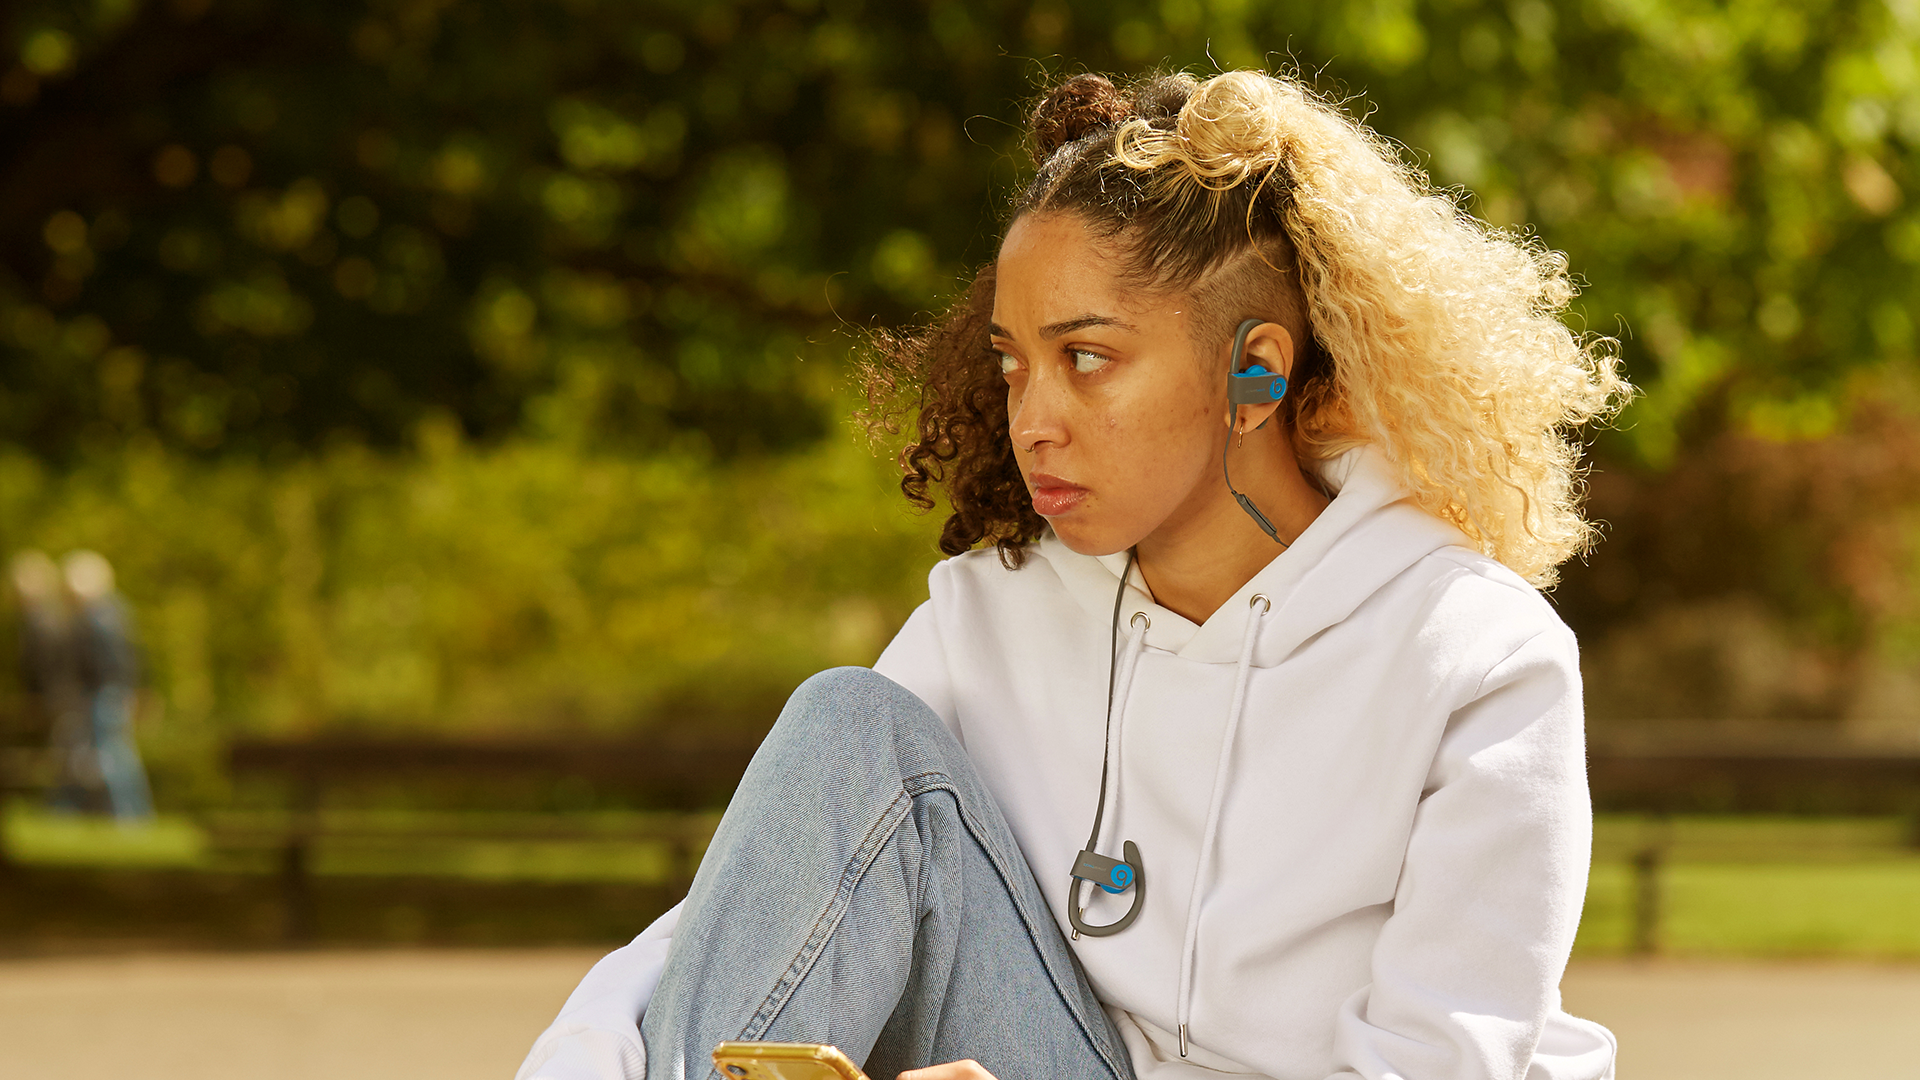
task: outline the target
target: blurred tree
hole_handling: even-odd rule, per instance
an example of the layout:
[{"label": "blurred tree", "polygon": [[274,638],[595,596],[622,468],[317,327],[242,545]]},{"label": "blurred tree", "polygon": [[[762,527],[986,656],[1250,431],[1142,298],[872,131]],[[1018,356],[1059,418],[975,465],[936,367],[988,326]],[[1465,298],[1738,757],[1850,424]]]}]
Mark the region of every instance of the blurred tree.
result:
[{"label": "blurred tree", "polygon": [[834,318],[903,317],[949,282],[941,275],[978,234],[995,153],[962,152],[961,116],[1006,111],[1000,81],[956,78],[912,7],[867,19],[774,4],[563,5],[531,2],[182,3],[27,3],[11,6],[4,35],[14,58],[0,94],[0,323],[7,354],[0,436],[56,458],[142,430],[189,451],[311,446],[339,431],[393,445],[429,410],[452,411],[471,434],[582,433],[644,449],[699,431],[719,448],[795,446],[824,430],[817,400],[792,362]]},{"label": "blurred tree", "polygon": [[232,0],[23,0],[4,18],[11,63],[0,83],[0,324],[8,355],[0,436],[54,456],[142,429],[189,449],[312,444],[339,430],[392,444],[428,409],[451,410],[472,434],[581,431],[647,448],[696,430],[719,445],[794,446],[823,430],[792,360],[838,316],[854,323],[910,317],[989,251],[994,193],[1016,176],[1017,107],[1049,70],[1302,63],[1327,89],[1360,88],[1376,127],[1416,148],[1437,179],[1473,190],[1472,209],[1497,224],[1530,223],[1594,284],[1583,314],[1597,331],[1630,331],[1633,372],[1652,390],[1628,436],[1638,458],[1668,462],[1693,424],[1807,435],[1833,427],[1835,380],[1860,364],[1911,356],[1920,213],[1904,196],[1920,131],[1920,8],[1877,0],[1762,0],[1724,6],[1679,0],[1372,0],[1347,4],[1207,2],[866,4],[858,0],[663,0],[642,4],[513,0],[374,0],[361,4]]},{"label": "blurred tree", "polygon": [[[1001,195],[1019,178],[1021,106],[1048,77],[1076,69],[1290,67],[1351,105],[1482,217],[1564,250],[1589,286],[1574,315],[1588,329],[1623,336],[1630,375],[1649,393],[1595,448],[1604,468],[1595,504],[1617,535],[1557,596],[1583,635],[1626,634],[1667,607],[1743,592],[1833,648],[1861,650],[1914,632],[1914,525],[1912,413],[1882,391],[1912,377],[1920,207],[1910,201],[1920,139],[1920,6],[1903,0],[1355,0],[1337,5],[1296,0],[911,0],[362,0],[17,0],[0,12],[0,443],[19,448],[16,476],[41,477],[0,522],[7,542],[80,542],[115,514],[79,492],[165,481],[238,507],[274,501],[311,466],[346,486],[352,445],[422,448],[452,429],[509,472],[529,442],[617,474],[609,458],[657,455],[692,470],[709,453],[796,452],[827,431],[842,328],[913,320],[992,250]],[[282,619],[274,661],[295,672],[305,633],[352,655],[351,586],[342,522],[315,511],[327,568],[301,571],[332,615]],[[599,544],[562,515],[541,512],[512,544]],[[489,560],[458,546],[421,573],[469,583]],[[772,554],[756,580],[832,573],[832,544],[811,570]],[[118,461],[88,488],[49,479],[89,459]],[[695,543],[704,518],[680,514],[647,527]],[[1841,694],[1796,691],[1802,712],[1846,710]],[[472,486],[470,514],[513,486],[505,474]],[[231,568],[193,548],[204,587]],[[181,458],[221,459],[195,480]],[[225,686],[251,678],[235,651]],[[1852,527],[1862,505],[1880,520],[1867,533]],[[166,527],[185,552],[193,521]]]}]

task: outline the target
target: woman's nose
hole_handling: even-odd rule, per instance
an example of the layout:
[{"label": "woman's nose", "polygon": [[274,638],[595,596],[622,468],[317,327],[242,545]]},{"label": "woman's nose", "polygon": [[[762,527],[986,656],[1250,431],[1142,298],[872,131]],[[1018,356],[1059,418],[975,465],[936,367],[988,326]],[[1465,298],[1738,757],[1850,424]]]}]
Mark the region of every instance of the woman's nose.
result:
[{"label": "woman's nose", "polygon": [[1010,419],[1010,435],[1018,448],[1028,451],[1036,450],[1043,443],[1058,447],[1066,445],[1069,441],[1067,418],[1069,406],[1064,380],[1043,369],[1031,373],[1016,403],[1013,415]]}]

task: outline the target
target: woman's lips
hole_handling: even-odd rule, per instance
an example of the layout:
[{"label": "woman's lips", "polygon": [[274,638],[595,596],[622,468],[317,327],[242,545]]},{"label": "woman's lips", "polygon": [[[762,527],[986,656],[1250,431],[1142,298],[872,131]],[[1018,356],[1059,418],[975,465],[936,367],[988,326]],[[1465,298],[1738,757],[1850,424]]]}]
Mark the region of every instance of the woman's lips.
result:
[{"label": "woman's lips", "polygon": [[1030,479],[1033,485],[1032,502],[1035,512],[1045,518],[1067,513],[1084,500],[1089,493],[1088,489],[1072,484],[1061,478],[1042,473],[1034,473]]}]

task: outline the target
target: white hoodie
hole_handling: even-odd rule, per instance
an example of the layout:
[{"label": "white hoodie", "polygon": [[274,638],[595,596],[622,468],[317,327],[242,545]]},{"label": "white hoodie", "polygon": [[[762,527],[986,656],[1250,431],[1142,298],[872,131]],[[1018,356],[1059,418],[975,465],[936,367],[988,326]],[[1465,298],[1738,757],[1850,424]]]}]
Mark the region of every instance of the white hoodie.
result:
[{"label": "white hoodie", "polygon": [[[1300,537],[1200,626],[1153,602],[1136,571],[1121,607],[1108,806],[1097,851],[1118,857],[1123,840],[1137,843],[1146,895],[1137,923],[1113,937],[1082,937],[1071,945],[1127,1043],[1139,1080],[1200,1080],[1224,1072],[1297,1080],[1610,1080],[1615,1046],[1606,1029],[1560,1011],[1558,985],[1579,919],[1591,846],[1577,653],[1573,637],[1538,593],[1446,524],[1411,505],[1378,452],[1361,448],[1322,468],[1337,497]],[[1081,557],[1049,534],[1010,572],[987,550],[936,565],[922,604],[875,666],[918,695],[952,727],[999,805],[1066,934],[1069,874],[1092,820],[1100,782],[1112,607],[1126,556]],[[644,1074],[636,1021],[659,979],[678,908],[592,970],[523,1064],[519,1080],[607,1080]],[[1089,922],[1111,923],[1134,899],[1081,886]]]}]

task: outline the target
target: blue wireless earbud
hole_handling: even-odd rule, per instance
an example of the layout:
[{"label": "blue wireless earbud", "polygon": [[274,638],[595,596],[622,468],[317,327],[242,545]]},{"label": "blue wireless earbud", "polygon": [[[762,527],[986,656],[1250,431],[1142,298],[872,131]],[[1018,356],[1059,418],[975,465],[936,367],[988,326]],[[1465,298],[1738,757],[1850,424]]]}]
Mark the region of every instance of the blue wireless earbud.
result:
[{"label": "blue wireless earbud", "polygon": [[1236,330],[1230,361],[1229,378],[1229,403],[1234,406],[1263,404],[1281,400],[1287,391],[1288,383],[1284,375],[1267,371],[1264,366],[1256,362],[1243,371],[1239,370],[1251,332],[1267,321],[1259,318],[1249,318],[1240,323]]},{"label": "blue wireless earbud", "polygon": [[[1131,840],[1123,843],[1124,861],[1100,855],[1089,847],[1081,852],[1075,864],[1072,876],[1075,884],[1068,897],[1068,917],[1076,938],[1082,934],[1098,937],[1119,933],[1129,927],[1139,915],[1145,892],[1143,876],[1138,869],[1141,864],[1138,848]],[[1076,883],[1081,880],[1088,881],[1109,894],[1119,894],[1131,889],[1135,890],[1133,900],[1126,913],[1114,922],[1102,925],[1090,924],[1083,919]]]},{"label": "blue wireless earbud", "polygon": [[1116,895],[1125,891],[1133,885],[1136,879],[1136,872],[1133,864],[1101,855],[1090,849],[1081,851],[1072,873],[1075,878],[1091,882],[1107,893]]},{"label": "blue wireless earbud", "polygon": [[[1281,400],[1287,391],[1288,383],[1284,375],[1269,372],[1261,365],[1257,363],[1248,367],[1245,371],[1232,373],[1229,382],[1229,400],[1232,405],[1262,404]],[[1244,339],[1239,346],[1244,349]],[[1236,350],[1236,357],[1241,354]]]}]

